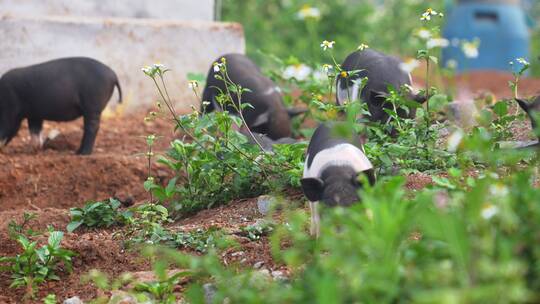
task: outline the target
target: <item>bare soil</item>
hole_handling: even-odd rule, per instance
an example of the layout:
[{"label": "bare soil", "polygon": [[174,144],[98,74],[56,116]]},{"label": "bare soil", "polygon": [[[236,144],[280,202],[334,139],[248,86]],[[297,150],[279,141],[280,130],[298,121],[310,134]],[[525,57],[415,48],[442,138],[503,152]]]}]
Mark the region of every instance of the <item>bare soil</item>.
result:
[{"label": "bare soil", "polygon": [[[154,134],[162,136],[155,146],[157,154],[164,152],[174,136],[171,124],[161,119],[147,124],[143,121],[144,113],[103,119],[93,155],[87,156],[74,155],[82,135],[81,121],[66,123],[46,123],[44,135],[56,128],[61,134],[49,143],[46,150],[36,152],[30,146],[27,128],[23,127],[16,138],[0,153],[0,256],[19,254],[19,246],[7,236],[7,223],[13,219],[20,220],[24,211],[36,213],[38,217],[32,224],[32,228],[44,231],[48,225],[64,230],[69,221],[69,207],[81,206],[91,200],[101,200],[115,196],[123,200],[130,198],[135,202],[143,201],[147,196],[142,185],[147,176],[147,167],[144,152],[146,148],[144,136]],[[114,230],[88,230],[75,233],[66,233],[63,245],[79,254],[74,260],[74,273],[63,274],[60,281],[43,284],[39,290],[35,302],[50,293],[55,293],[60,301],[72,296],[89,299],[97,295],[97,289],[91,284],[81,283],[80,278],[90,270],[96,268],[112,276],[128,272],[151,270],[150,264],[136,252],[125,250],[119,240],[113,237]],[[217,226],[232,232],[242,226],[252,224],[264,217],[257,212],[256,198],[233,202],[211,210],[206,210],[173,224],[185,230]],[[265,237],[258,241],[240,240],[240,247],[225,251],[222,255],[223,263],[238,263],[250,267],[257,263],[270,270],[288,271],[274,262],[271,256],[269,242]],[[506,84],[512,76],[496,73],[475,73],[458,79],[476,93],[490,92],[499,98],[512,96]],[[8,273],[0,273],[0,303],[21,303],[25,290],[9,288],[10,280]],[[431,176],[424,174],[416,174],[408,177],[407,188],[411,190],[419,190],[431,183]],[[540,89],[540,79],[525,79],[520,86],[520,91],[525,96],[536,94]],[[516,132],[518,139],[530,137],[530,128],[527,123],[522,123]],[[162,167],[156,167],[153,174],[165,181],[171,172]]]}]

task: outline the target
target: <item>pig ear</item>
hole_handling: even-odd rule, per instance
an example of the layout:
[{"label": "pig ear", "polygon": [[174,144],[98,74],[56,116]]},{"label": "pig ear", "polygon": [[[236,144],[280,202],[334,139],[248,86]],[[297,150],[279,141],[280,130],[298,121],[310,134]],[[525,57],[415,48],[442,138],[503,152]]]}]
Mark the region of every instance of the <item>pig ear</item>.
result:
[{"label": "pig ear", "polygon": [[530,109],[530,107],[529,103],[522,99],[517,99],[516,97],[516,100],[521,108],[526,112],[529,113]]},{"label": "pig ear", "polygon": [[251,125],[251,127],[258,127],[263,125],[269,122],[269,117],[270,113],[267,111],[257,116],[255,120]]},{"label": "pig ear", "polygon": [[421,104],[423,104],[429,99],[424,95],[426,94],[416,93],[418,94],[413,94],[413,100]]},{"label": "pig ear", "polygon": [[304,193],[308,200],[313,202],[321,200],[324,188],[324,181],[319,178],[305,178],[301,179],[301,186]]},{"label": "pig ear", "polygon": [[359,185],[360,185],[359,178],[360,176],[365,175],[370,185],[372,186],[375,184],[376,180],[375,173],[373,169],[372,169],[365,171],[361,172],[354,176],[353,177],[353,183]]},{"label": "pig ear", "polygon": [[371,186],[373,186],[374,185],[376,181],[375,172],[373,169],[371,169],[364,172],[366,175]]},{"label": "pig ear", "polygon": [[308,111],[307,109],[295,108],[288,108],[287,111],[288,114],[291,118],[307,112]]}]

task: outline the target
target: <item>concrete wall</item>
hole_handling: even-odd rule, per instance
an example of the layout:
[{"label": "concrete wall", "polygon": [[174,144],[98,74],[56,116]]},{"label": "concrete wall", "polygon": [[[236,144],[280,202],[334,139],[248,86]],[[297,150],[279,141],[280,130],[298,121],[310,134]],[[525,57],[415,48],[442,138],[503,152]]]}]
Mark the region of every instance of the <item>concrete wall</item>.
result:
[{"label": "concrete wall", "polygon": [[173,70],[167,77],[171,95],[179,103],[179,109],[187,110],[191,104],[198,104],[188,87],[187,72],[206,74],[211,64],[217,57],[230,52],[245,52],[245,44],[242,27],[238,24],[228,23],[171,21],[143,19],[60,17],[17,17],[5,16],[0,18],[0,75],[10,69],[33,64],[60,57],[75,56],[88,56],[99,60],[113,68],[118,74],[124,92],[124,101],[128,104],[127,108],[131,110],[148,106],[157,100],[157,95],[151,80],[141,72],[141,67],[159,62]]},{"label": "concrete wall", "polygon": [[201,20],[210,21],[214,20],[214,0],[0,0],[0,14],[20,15],[43,16],[69,16],[104,17],[149,18],[184,20]]}]

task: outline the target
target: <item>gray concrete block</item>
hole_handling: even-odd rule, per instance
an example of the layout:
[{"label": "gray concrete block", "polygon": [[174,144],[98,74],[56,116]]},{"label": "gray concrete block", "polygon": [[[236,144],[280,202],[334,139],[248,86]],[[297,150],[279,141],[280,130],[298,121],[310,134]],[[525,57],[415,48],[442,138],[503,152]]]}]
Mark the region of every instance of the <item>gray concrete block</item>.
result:
[{"label": "gray concrete block", "polygon": [[186,20],[201,20],[210,21],[214,20],[214,0],[115,0],[111,1],[99,0],[0,0],[0,11],[3,14],[37,16],[68,16],[105,17],[148,18]]},{"label": "gray concrete block", "polygon": [[171,21],[142,19],[59,17],[19,17],[3,16],[0,20],[0,41],[5,41],[0,46],[0,75],[10,69],[29,65],[61,57],[78,56],[87,56],[99,60],[113,68],[117,73],[123,89],[124,99],[128,110],[145,107],[157,101],[157,93],[151,81],[140,69],[144,66],[159,62],[165,65],[172,70],[166,77],[171,95],[178,105],[178,110],[188,110],[191,104],[199,105],[188,86],[187,73],[199,73],[206,74],[213,60],[224,54],[233,52],[244,53],[245,45],[243,30],[240,24],[193,21]]}]

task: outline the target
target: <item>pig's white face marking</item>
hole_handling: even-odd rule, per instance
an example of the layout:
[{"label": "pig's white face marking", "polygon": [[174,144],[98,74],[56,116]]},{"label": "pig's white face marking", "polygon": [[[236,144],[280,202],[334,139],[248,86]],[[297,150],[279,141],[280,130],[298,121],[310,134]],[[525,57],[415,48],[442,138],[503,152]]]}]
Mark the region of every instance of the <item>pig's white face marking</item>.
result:
[{"label": "pig's white face marking", "polygon": [[304,168],[303,178],[313,178],[311,177],[319,178],[324,170],[325,169],[330,166],[349,166],[356,172],[362,172],[373,168],[372,164],[361,150],[352,144],[344,143],[321,151],[315,155],[309,168],[308,165],[309,154],[307,155]]},{"label": "pig's white face marking", "polygon": [[268,96],[273,94],[277,92],[281,92],[281,90],[277,87],[270,87],[261,94],[263,96]]},{"label": "pig's white face marking", "polygon": [[42,148],[43,143],[43,139],[41,133],[37,134],[31,134],[31,144],[34,148],[38,149]]},{"label": "pig's white face marking", "polygon": [[268,123],[270,115],[270,113],[268,112],[264,112],[264,113],[259,115],[251,125],[253,127],[261,126],[262,125]]},{"label": "pig's white face marking", "polygon": [[347,87],[343,89],[341,83],[342,79],[339,79],[337,83],[337,101],[338,105],[343,105],[347,100],[351,101],[355,101],[359,99],[360,88],[360,84],[356,81],[353,82],[352,86]]}]

